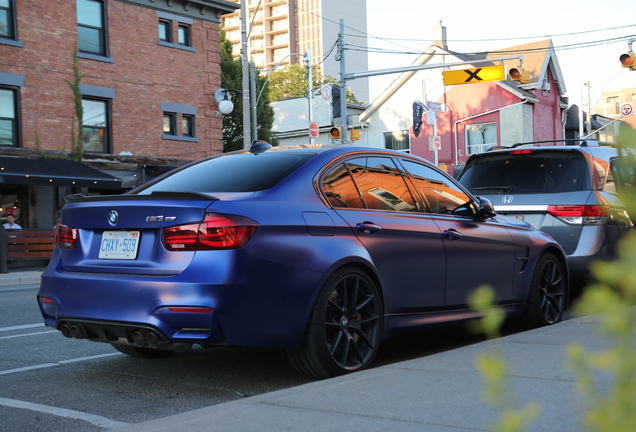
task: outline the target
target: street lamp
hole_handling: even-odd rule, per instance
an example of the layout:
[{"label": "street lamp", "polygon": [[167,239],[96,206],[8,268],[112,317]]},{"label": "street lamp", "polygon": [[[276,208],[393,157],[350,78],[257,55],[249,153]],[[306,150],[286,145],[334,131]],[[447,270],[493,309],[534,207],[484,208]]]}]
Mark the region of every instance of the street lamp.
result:
[{"label": "street lamp", "polygon": [[242,96],[242,92],[238,90],[219,88],[215,93],[215,98],[218,103],[219,111],[223,114],[228,114],[232,112],[234,107],[233,103],[230,99],[228,94],[231,92],[234,92]]}]

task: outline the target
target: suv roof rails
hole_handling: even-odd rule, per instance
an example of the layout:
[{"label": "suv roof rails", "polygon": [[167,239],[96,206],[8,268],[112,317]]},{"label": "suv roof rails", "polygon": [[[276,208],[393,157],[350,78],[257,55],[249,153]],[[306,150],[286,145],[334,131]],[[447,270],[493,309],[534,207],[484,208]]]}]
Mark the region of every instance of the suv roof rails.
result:
[{"label": "suv roof rails", "polygon": [[587,139],[561,139],[559,140],[548,140],[528,142],[518,143],[514,144],[509,148],[513,148],[526,145],[539,146],[544,143],[562,143],[562,145],[576,145],[590,147],[596,147],[600,146],[598,142],[599,141]]}]

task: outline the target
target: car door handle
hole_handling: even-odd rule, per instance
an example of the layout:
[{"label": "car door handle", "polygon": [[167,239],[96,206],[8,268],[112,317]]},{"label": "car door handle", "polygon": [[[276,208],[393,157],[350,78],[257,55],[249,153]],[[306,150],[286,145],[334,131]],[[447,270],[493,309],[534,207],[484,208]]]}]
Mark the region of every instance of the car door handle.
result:
[{"label": "car door handle", "polygon": [[371,222],[365,221],[366,222],[359,223],[356,225],[356,229],[370,235],[375,234],[381,231],[382,227]]},{"label": "car door handle", "polygon": [[462,234],[454,229],[449,229],[444,231],[444,236],[452,240],[457,240],[463,237],[463,234]]}]

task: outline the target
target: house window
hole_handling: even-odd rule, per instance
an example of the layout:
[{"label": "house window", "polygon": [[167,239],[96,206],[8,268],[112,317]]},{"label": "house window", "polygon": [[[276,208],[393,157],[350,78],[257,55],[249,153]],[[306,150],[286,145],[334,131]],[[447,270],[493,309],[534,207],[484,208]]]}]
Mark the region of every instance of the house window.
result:
[{"label": "house window", "polygon": [[407,153],[410,153],[410,147],[409,130],[404,130],[402,131],[384,132],[384,138],[385,148],[400,151]]},{"label": "house window", "polygon": [[163,139],[185,141],[198,142],[199,140],[196,136],[196,121],[197,107],[188,105],[173,103],[162,102],[163,120]]},{"label": "house window", "polygon": [[160,19],[158,27],[159,33],[159,40],[162,41],[167,42],[171,42],[172,40],[172,25],[171,21],[167,21],[161,20]]},{"label": "house window", "polygon": [[163,112],[163,131],[164,135],[170,135],[177,136],[176,125],[176,113],[171,113]]},{"label": "house window", "polygon": [[18,133],[19,129],[18,125],[17,108],[17,90],[0,88],[0,145],[5,146],[13,146],[17,147],[18,143]]},{"label": "house window", "polygon": [[83,132],[83,145],[84,151],[89,152],[110,153],[110,135],[109,131],[110,107],[110,102],[106,100],[97,100],[82,98],[83,116],[82,128]]},{"label": "house window", "polygon": [[194,137],[195,135],[195,131],[194,116],[184,115],[182,115],[182,135],[188,137]]},{"label": "house window", "polygon": [[105,2],[100,0],[76,0],[78,29],[78,50],[82,52],[103,56],[107,56],[106,47],[105,14]]},{"label": "house window", "polygon": [[484,152],[490,148],[497,145],[497,123],[484,123],[482,124],[474,124],[466,126],[466,132],[467,154],[472,154]]},{"label": "house window", "polygon": [[15,39],[14,25],[15,19],[13,3],[14,0],[0,0],[0,37]]},{"label": "house window", "polygon": [[191,46],[190,33],[190,26],[180,24],[178,27],[178,42],[180,45],[187,46]]}]

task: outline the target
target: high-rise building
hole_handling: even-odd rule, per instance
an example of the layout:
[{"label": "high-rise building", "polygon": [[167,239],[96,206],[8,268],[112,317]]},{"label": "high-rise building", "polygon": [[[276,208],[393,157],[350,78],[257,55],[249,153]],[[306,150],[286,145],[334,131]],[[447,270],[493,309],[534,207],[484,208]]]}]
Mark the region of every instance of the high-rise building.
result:
[{"label": "high-rise building", "polygon": [[[279,64],[284,65],[302,61],[302,56],[311,48],[312,65],[320,65],[323,73],[339,80],[341,68],[336,44],[340,30],[340,19],[344,20],[344,35],[346,46],[352,45],[345,52],[345,73],[368,71],[366,0],[242,0],[248,2],[249,17],[246,25],[250,55],[249,60],[254,62],[258,70],[270,70]],[[225,31],[227,39],[233,43],[233,54],[237,57],[241,55],[241,26],[240,9],[235,12],[222,16],[222,27]],[[350,87],[358,100],[369,101],[368,79],[349,80],[346,86]],[[239,4],[239,0],[229,0]]]}]

